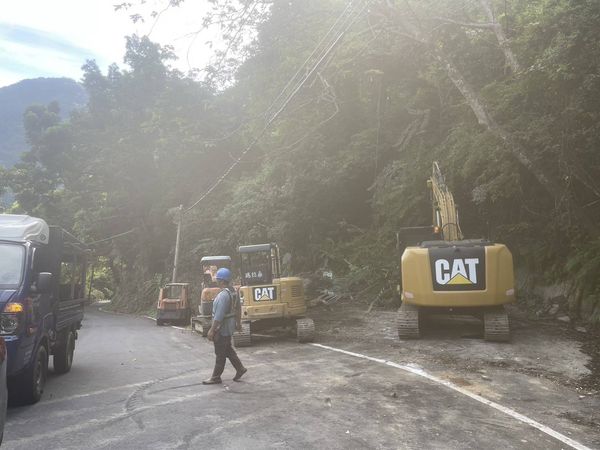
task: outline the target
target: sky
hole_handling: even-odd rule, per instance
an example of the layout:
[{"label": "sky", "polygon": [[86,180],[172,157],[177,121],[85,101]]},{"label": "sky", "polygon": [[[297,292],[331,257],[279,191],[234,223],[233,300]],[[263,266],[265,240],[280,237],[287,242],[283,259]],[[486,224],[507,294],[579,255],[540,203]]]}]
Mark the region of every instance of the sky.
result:
[{"label": "sky", "polygon": [[[139,0],[127,0],[137,6],[127,11],[115,11],[113,6],[126,0],[4,0],[0,2],[1,7],[0,22],[0,87],[15,83],[23,79],[42,77],[68,77],[79,81],[82,75],[81,66],[89,59],[95,59],[103,72],[113,62],[121,66],[125,49],[125,36],[137,33],[141,35],[150,33],[151,39],[164,45],[174,45],[179,60],[174,66],[184,71],[191,67],[202,67],[209,61],[212,51],[204,42],[215,39],[206,32],[193,40],[189,34],[198,29],[207,6],[207,0],[188,0],[178,7],[167,9],[156,22],[150,15],[151,10],[160,11],[168,4],[168,0],[147,0],[142,7]],[[146,18],[145,22],[133,23],[128,15],[139,12]]]}]

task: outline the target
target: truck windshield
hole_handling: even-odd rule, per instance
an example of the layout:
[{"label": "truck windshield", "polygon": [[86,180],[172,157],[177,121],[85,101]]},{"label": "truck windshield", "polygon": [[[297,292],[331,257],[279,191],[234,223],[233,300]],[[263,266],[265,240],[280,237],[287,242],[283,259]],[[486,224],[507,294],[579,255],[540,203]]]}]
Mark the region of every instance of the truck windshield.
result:
[{"label": "truck windshield", "polygon": [[15,288],[21,285],[22,278],[25,250],[22,246],[13,244],[0,244],[0,288]]}]

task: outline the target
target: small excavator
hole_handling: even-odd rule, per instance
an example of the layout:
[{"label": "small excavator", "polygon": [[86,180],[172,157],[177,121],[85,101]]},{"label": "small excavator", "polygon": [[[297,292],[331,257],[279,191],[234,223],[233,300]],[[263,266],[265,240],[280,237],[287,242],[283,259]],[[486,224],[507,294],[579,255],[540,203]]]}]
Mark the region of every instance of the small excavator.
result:
[{"label": "small excavator", "polygon": [[201,264],[203,272],[202,276],[200,302],[198,306],[198,314],[191,317],[191,325],[192,331],[201,333],[203,337],[206,337],[212,324],[212,314],[213,302],[217,295],[222,290],[218,286],[216,278],[216,273],[218,269],[223,268],[231,269],[231,256],[220,255],[222,256],[204,256],[201,260]]},{"label": "small excavator", "polygon": [[504,305],[515,301],[514,275],[512,254],[505,245],[491,242],[485,239],[464,239],[460,226],[457,208],[437,162],[433,162],[433,174],[426,182],[431,192],[433,212],[433,225],[426,227],[414,227],[402,229],[399,233],[403,240],[413,239],[419,244],[406,247],[402,255],[401,264],[402,285],[401,290],[402,303],[397,318],[398,334],[401,339],[420,338],[420,323],[424,313],[430,312],[439,313],[450,312],[454,314],[472,315],[483,320],[485,341],[508,341],[510,337],[509,320]]},{"label": "small excavator", "polygon": [[238,250],[240,254],[241,284],[238,291],[242,306],[241,331],[235,333],[233,337],[235,347],[250,346],[252,342],[252,332],[279,327],[289,327],[295,329],[298,342],[311,342],[314,338],[315,328],[313,319],[306,317],[307,306],[302,279],[297,277],[282,277],[279,248],[275,243],[240,246]]}]

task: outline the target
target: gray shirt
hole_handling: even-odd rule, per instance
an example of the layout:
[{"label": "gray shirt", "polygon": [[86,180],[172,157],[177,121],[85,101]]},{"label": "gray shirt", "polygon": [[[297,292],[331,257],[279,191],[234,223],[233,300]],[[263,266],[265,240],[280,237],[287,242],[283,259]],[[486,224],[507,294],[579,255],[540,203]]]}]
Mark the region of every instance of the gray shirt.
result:
[{"label": "gray shirt", "polygon": [[213,319],[219,321],[221,325],[219,333],[224,336],[232,336],[235,331],[235,316],[229,317],[224,317],[232,312],[232,303],[234,294],[226,289],[222,289],[213,301],[213,309],[212,313]]}]

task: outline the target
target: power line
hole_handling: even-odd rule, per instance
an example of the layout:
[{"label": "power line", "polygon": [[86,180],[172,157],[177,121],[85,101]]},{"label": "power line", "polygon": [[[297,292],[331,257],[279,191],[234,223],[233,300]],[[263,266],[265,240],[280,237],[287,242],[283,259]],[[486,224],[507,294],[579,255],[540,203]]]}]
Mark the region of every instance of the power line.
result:
[{"label": "power line", "polygon": [[[334,23],[328,31],[319,42],[311,54],[307,58],[297,71],[289,81],[277,97],[273,102],[274,104],[278,101],[288,88],[291,84],[301,72],[304,67],[308,64],[319,48],[327,38],[331,34],[342,18],[353,4],[355,0],[351,0],[348,4],[342,13],[338,17]],[[266,115],[270,112],[269,108],[265,113]]]},{"label": "power line", "polygon": [[90,242],[85,244],[87,246],[91,246],[100,243],[115,239],[129,234],[137,230],[137,226],[125,232],[110,236],[106,238],[99,240]]},{"label": "power line", "polygon": [[[364,12],[373,0],[367,1],[360,10],[354,8],[355,2],[352,0],[341,13],[331,27],[319,42],[313,51],[296,72],[271,104],[265,111],[262,116],[266,116],[275,106],[305,67],[309,64],[310,60],[316,55],[322,45],[334,31],[338,24],[342,23],[342,29],[324,51],[321,51],[316,62],[308,72],[295,86],[291,93],[286,98],[276,112],[270,116],[266,123],[260,132],[221,176],[209,188],[194,204],[182,211],[181,217],[194,208],[220,185],[223,181],[240,162],[243,158],[259,141],[264,135],[270,126],[279,116],[334,49],[345,34]],[[87,247],[119,238],[132,233],[139,228],[135,227],[125,232],[120,233],[98,240],[87,243]],[[245,124],[240,124],[229,136],[235,134]],[[332,117],[338,114],[336,110]],[[331,120],[330,116],[326,121]]]},{"label": "power line", "polygon": [[333,32],[338,25],[342,20],[342,26],[347,22],[348,18],[352,16],[354,7],[356,4],[355,0],[351,0],[346,7],[337,18],[333,25],[329,29],[325,35],[321,39],[311,53],[297,70],[277,96],[272,102],[269,107],[265,109],[263,113],[254,116],[244,122],[242,122],[230,132],[219,138],[207,139],[203,142],[208,143],[217,142],[226,140],[235,135],[240,130],[251,122],[259,118],[268,116],[277,103],[296,79],[300,73],[304,70],[310,61],[315,55],[322,45]]},{"label": "power line", "polygon": [[[282,112],[295,95],[307,80],[314,72],[347,31],[351,25],[353,25],[371,2],[372,0],[367,2],[360,11],[356,8],[352,8],[347,16],[343,19],[340,32],[337,37],[333,36],[334,38],[333,43],[330,39],[330,45],[317,57],[317,62],[313,68],[293,90],[276,113],[269,118],[269,123],[272,123],[272,119]],[[348,6],[343,12],[326,35],[326,38],[333,31],[343,16],[346,15],[347,9],[356,3],[352,0]],[[318,45],[313,53],[303,64],[297,74],[304,68],[320,46],[324,39]],[[269,109],[270,111],[281,96],[280,94]],[[282,92],[285,92],[291,83],[289,83]],[[356,13],[357,10],[358,14],[352,19],[352,15]]]},{"label": "power line", "polygon": [[[365,3],[362,9],[345,26],[322,54],[312,68],[297,85],[287,97],[279,108],[268,120],[260,132],[242,152],[240,155],[229,167],[204,193],[196,202],[182,212],[185,214],[195,208],[198,204],[214,191],[240,162],[243,158],[259,141],[266,132],[270,126],[285,109],[295,96],[316,71],[322,63],[336,46],[348,30],[358,19],[370,4],[372,0]],[[273,108],[281,96],[281,93],[272,104],[267,111]],[[291,83],[288,83],[283,91],[287,90]],[[351,11],[349,18],[353,16],[355,11]],[[342,13],[340,17],[346,14],[347,8]],[[340,20],[337,20],[332,28],[334,28]],[[306,60],[301,68],[307,64]],[[292,80],[298,76],[295,74]],[[351,1],[350,5],[355,3]],[[347,22],[346,18],[343,22]],[[322,43],[322,40],[317,47]]]},{"label": "power line", "polygon": [[[348,17],[341,22],[345,25],[335,38],[329,45],[320,55],[310,71],[300,80],[275,113],[271,115],[258,135],[252,141],[241,153],[228,168],[204,193],[197,201],[185,210],[180,209],[176,248],[177,249],[179,245],[180,231],[182,227],[184,215],[190,211],[198,205],[220,185],[240,162],[247,153],[256,145],[266,132],[270,126],[278,117],[330,54],[348,30],[358,19],[366,9],[374,0],[365,1],[363,8],[352,18],[355,10],[349,8],[354,4],[354,0],[350,3],[338,18],[326,36],[331,34],[346,12],[350,9]],[[317,46],[317,50],[313,51],[310,56],[287,84],[282,91],[272,103],[267,112],[271,111],[285,92],[293,83],[295,79],[301,71],[315,54],[325,39],[322,39]],[[178,252],[176,251],[174,263],[174,272],[172,282],[176,282],[176,270],[178,263]]]}]

